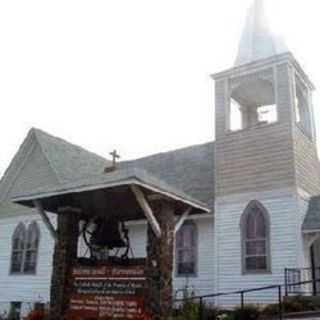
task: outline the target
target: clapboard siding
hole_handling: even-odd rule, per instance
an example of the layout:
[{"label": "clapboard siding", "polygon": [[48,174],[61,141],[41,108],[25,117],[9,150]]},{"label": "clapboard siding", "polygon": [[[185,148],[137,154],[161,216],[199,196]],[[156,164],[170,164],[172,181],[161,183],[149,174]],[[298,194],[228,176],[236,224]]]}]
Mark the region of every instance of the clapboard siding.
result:
[{"label": "clapboard siding", "polygon": [[303,132],[298,126],[294,126],[294,143],[295,165],[297,184],[298,187],[304,190],[312,195],[319,195],[320,191],[320,178],[319,161],[315,142],[313,141],[306,135]]},{"label": "clapboard siding", "polygon": [[[214,292],[214,270],[213,266],[214,256],[214,237],[213,216],[203,218],[199,217],[193,219],[197,226],[198,230],[198,265],[197,267],[198,271],[196,276],[187,278],[185,277],[177,277],[174,269],[173,275],[174,277],[173,282],[175,294],[176,295],[187,287],[192,290],[197,294],[209,294]],[[146,223],[134,224],[129,225],[129,233],[131,241],[131,246],[135,257],[146,257],[146,232],[147,228]],[[174,265],[175,270],[175,264]]]},{"label": "clapboard siding", "polygon": [[[242,192],[261,191],[285,188],[295,185],[295,175],[292,130],[293,121],[292,94],[292,70],[286,62],[282,64],[274,66],[268,66],[261,70],[258,70],[255,76],[259,77],[272,72],[274,81],[275,95],[278,111],[278,122],[268,125],[259,125],[234,132],[229,132],[227,126],[228,122],[229,98],[233,83],[248,81],[245,76],[240,79],[236,77],[230,77],[216,81],[216,117],[215,172],[215,188],[217,197],[225,195],[237,194]],[[248,71],[248,79],[253,75]]]},{"label": "clapboard siding", "polygon": [[[198,230],[198,255],[197,276],[188,278],[175,276],[177,275],[175,269],[173,275],[174,294],[177,295],[187,287],[192,290],[197,294],[210,294],[214,292],[214,270],[213,266],[214,256],[214,235],[213,216],[207,217],[196,217],[192,219],[196,223]],[[131,246],[135,257],[146,257],[146,232],[147,228],[146,223],[134,223],[129,226],[129,233],[131,240]],[[174,270],[175,268],[175,262],[174,264]]]},{"label": "clapboard siding", "polygon": [[211,218],[206,218],[194,220],[196,222],[198,229],[198,265],[197,267],[198,271],[196,276],[188,278],[182,277],[174,277],[174,287],[178,295],[177,291],[185,289],[187,287],[191,288],[195,293],[196,295],[203,294],[209,294],[214,293],[214,270],[213,266],[214,258],[214,232],[213,217],[209,217]]},{"label": "clapboard siding", "polygon": [[[8,310],[11,301],[20,301],[24,302],[23,309],[27,312],[31,304],[38,301],[49,302],[49,292],[52,268],[53,245],[53,241],[50,235],[39,216],[32,211],[27,210],[25,213],[11,217],[4,217],[0,219],[0,312]],[[174,276],[174,287],[175,293],[187,286],[198,294],[206,294],[214,292],[214,276],[213,271],[214,252],[213,248],[214,240],[213,216],[195,217],[194,220],[197,224],[199,237],[198,240],[198,276],[187,279]],[[33,221],[37,221],[41,232],[40,239],[40,245],[38,262],[36,275],[32,276],[16,275],[9,275],[11,252],[11,237],[18,223],[22,222],[28,225]],[[146,257],[146,229],[147,227],[145,222],[134,223],[129,224],[129,233],[131,241],[132,251],[135,257]],[[82,256],[86,251],[83,241],[79,241],[79,252]]]},{"label": "clapboard siding", "polygon": [[[215,215],[215,249],[216,253],[215,258],[215,288],[216,292],[226,292],[248,288],[253,288],[283,283],[284,271],[284,267],[297,267],[297,217],[299,213],[298,206],[298,201],[296,193],[290,189],[265,192],[257,192],[238,195],[227,196],[216,199]],[[268,211],[270,218],[271,273],[267,274],[251,275],[243,275],[241,264],[241,248],[240,219],[246,207],[251,200],[259,200]],[[258,293],[251,295],[250,302],[269,302],[276,298],[276,292],[271,291]],[[220,303],[226,305],[233,304],[237,304],[237,300],[235,296],[218,299]]]},{"label": "clapboard siding", "polygon": [[[39,301],[45,302],[49,302],[49,289],[51,277],[52,267],[53,241],[50,235],[39,216],[40,215],[32,214],[35,212],[26,210],[25,214],[18,216],[1,218],[0,223],[0,307],[0,311],[6,308],[11,301],[18,301],[25,302],[26,304]],[[18,223],[22,222],[27,226],[33,221],[37,221],[40,231],[40,237],[38,261],[36,273],[35,275],[10,275],[11,245],[11,237]],[[28,310],[27,305],[23,309]]]}]

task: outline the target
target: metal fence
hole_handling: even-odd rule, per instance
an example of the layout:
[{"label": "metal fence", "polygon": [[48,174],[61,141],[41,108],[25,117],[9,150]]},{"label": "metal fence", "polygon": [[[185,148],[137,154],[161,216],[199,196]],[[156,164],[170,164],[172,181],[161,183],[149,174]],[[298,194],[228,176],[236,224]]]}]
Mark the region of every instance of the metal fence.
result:
[{"label": "metal fence", "polygon": [[[223,298],[223,306],[226,310],[226,312],[232,313],[236,307],[238,313],[242,319],[247,320],[246,308],[253,305],[257,305],[256,301],[258,296],[261,303],[258,304],[266,306],[268,305],[273,307],[272,314],[265,316],[266,319],[277,319],[282,320],[286,312],[284,302],[285,290],[290,290],[291,287],[294,288],[306,286],[308,285],[312,287],[318,285],[320,282],[320,278],[318,279],[305,281],[295,282],[283,285],[276,285],[250,289],[229,292],[198,296],[191,296],[175,300],[175,305],[179,308],[191,302],[197,306],[197,317],[199,320],[216,319],[213,315],[208,316],[208,311],[210,308],[217,308],[219,305],[219,300]],[[273,301],[270,305],[265,302],[272,297]],[[229,297],[231,303],[226,305]],[[241,317],[242,313],[243,317]]]},{"label": "metal fence", "polygon": [[[313,281],[311,279],[320,279],[320,266],[315,268],[285,268],[285,295],[288,296],[296,295],[309,296],[315,296],[320,294],[320,286],[319,282]],[[305,284],[292,285],[301,282]],[[311,283],[307,282],[311,280]]]}]

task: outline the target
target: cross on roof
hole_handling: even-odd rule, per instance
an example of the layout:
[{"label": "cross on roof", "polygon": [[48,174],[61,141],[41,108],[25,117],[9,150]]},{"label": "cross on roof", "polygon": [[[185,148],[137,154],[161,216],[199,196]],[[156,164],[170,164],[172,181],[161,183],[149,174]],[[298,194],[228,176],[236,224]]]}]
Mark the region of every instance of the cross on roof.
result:
[{"label": "cross on roof", "polygon": [[117,158],[118,159],[120,159],[120,155],[117,153],[116,149],[114,150],[113,151],[109,153],[112,157],[112,164],[114,168],[116,165]]}]

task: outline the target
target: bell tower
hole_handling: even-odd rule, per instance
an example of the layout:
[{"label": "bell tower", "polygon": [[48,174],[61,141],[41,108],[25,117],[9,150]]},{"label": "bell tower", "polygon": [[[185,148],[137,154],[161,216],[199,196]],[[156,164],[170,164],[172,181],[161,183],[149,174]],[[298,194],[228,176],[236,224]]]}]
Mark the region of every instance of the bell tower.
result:
[{"label": "bell tower", "polygon": [[[216,74],[212,76],[215,81],[215,128],[216,132],[215,155],[215,287],[218,292],[237,290],[258,284],[261,286],[282,283],[285,268],[301,266],[306,264],[303,249],[303,241],[301,226],[309,197],[320,193],[320,173],[316,147],[316,141],[312,101],[313,84],[288,49],[283,39],[273,34],[269,28],[265,13],[263,0],[254,0],[249,10],[234,66],[230,69]],[[252,203],[263,209],[265,222],[264,244],[257,242],[249,244],[244,240],[245,220]]]},{"label": "bell tower", "polygon": [[313,194],[319,191],[319,181],[315,182],[318,163],[316,149],[316,142],[312,103],[312,93],[314,86],[293,56],[288,50],[283,40],[273,35],[268,26],[264,11],[264,5],[262,0],[255,0],[249,12],[240,43],[238,53],[234,67],[226,71],[214,75],[216,96],[215,100],[216,116],[216,196],[223,196],[245,192],[299,186],[307,192]]}]

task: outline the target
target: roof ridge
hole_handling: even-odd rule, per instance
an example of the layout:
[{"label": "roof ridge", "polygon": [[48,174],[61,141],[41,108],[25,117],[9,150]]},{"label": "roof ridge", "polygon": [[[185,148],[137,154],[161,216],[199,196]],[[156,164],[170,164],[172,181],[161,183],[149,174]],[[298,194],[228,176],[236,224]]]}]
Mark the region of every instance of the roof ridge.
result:
[{"label": "roof ridge", "polygon": [[46,136],[50,138],[52,138],[61,142],[67,144],[87,153],[89,153],[95,156],[99,157],[104,160],[111,163],[111,160],[110,160],[99,154],[95,152],[88,150],[80,145],[68,141],[58,136],[53,135],[41,129],[32,127],[34,128],[30,129],[33,130],[38,134]]},{"label": "roof ridge", "polygon": [[120,164],[123,163],[133,162],[136,161],[146,159],[157,156],[164,155],[175,152],[190,149],[194,147],[199,147],[207,145],[214,144],[216,140],[212,140],[207,142],[187,146],[162,152],[160,152],[136,158],[129,160],[121,161]]}]

